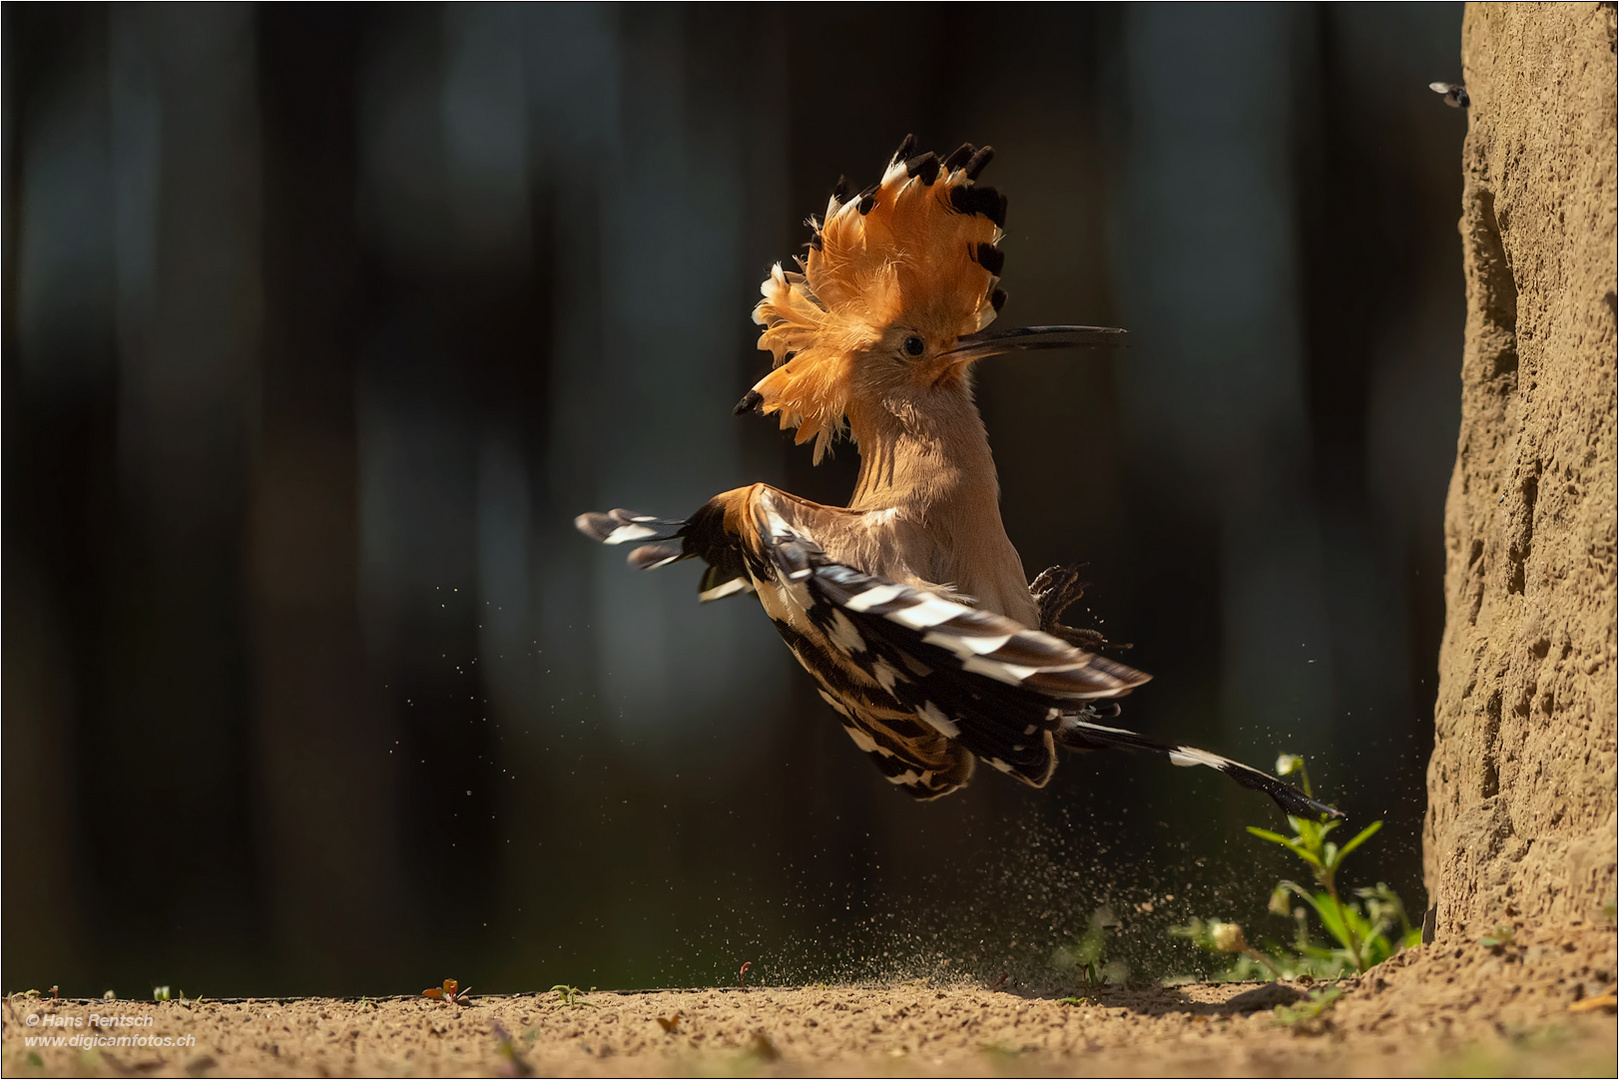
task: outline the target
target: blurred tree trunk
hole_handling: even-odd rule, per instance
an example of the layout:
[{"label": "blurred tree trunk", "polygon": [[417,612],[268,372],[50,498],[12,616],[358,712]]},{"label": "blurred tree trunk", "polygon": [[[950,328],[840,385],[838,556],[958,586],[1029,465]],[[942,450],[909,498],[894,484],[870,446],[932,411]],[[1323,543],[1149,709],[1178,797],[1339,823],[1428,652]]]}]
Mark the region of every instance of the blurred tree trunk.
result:
[{"label": "blurred tree trunk", "polygon": [[1615,10],[1612,4],[1472,4],[1464,20],[1462,56],[1471,109],[1464,159],[1464,258],[1468,304],[1463,374],[1463,421],[1446,514],[1447,606],[1425,840],[1425,873],[1441,936],[1457,936],[1516,919],[1591,920],[1615,888]]},{"label": "blurred tree trunk", "polygon": [[260,12],[258,30],[265,177],[265,329],[262,361],[260,450],[251,486],[248,544],[254,643],[259,810],[272,914],[269,929],[279,986],[339,992],[363,987],[354,972],[389,973],[404,882],[400,874],[388,763],[388,722],[363,652],[357,603],[358,521],[355,374],[365,302],[360,251],[356,242],[354,73],[361,44],[360,20],[346,8],[267,7]]}]

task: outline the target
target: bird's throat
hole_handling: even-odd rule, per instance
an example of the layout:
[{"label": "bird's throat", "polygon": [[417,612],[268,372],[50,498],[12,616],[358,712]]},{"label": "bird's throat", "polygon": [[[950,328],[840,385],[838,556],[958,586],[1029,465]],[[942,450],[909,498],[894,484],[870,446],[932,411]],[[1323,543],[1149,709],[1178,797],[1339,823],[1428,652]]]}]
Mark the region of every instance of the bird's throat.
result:
[{"label": "bird's throat", "polygon": [[921,527],[932,551],[912,564],[929,580],[975,597],[982,606],[1032,626],[1034,615],[1020,558],[1006,534],[1000,515],[997,473],[983,423],[968,393],[960,393],[926,400],[927,409],[888,405],[865,416],[849,414],[850,428],[861,454],[861,467],[849,508],[861,512],[896,511],[899,518]]},{"label": "bird's throat", "polygon": [[861,466],[849,508],[864,511],[900,508],[918,520],[926,520],[943,513],[981,515],[987,511],[998,522],[998,479],[984,426],[971,397],[964,393],[942,393],[920,402],[885,402],[871,410],[850,410],[850,430],[860,452]]}]

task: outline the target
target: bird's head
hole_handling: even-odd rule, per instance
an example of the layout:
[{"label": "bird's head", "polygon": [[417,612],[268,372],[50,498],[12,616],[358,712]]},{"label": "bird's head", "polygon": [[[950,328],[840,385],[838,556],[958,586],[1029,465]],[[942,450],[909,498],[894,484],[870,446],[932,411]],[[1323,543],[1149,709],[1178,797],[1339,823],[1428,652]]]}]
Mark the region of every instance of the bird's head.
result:
[{"label": "bird's head", "polygon": [[779,415],[782,428],[796,427],[798,444],[814,440],[815,462],[845,429],[852,411],[925,407],[930,394],[962,392],[969,364],[982,357],[1010,351],[1112,342],[1124,335],[1117,329],[1065,326],[1031,327],[994,334],[985,332],[1006,298],[997,285],[1004,257],[997,247],[1005,220],[1006,198],[975,181],[992,156],[992,150],[965,145],[941,161],[933,152],[914,154],[914,139],[907,136],[877,184],[851,195],[842,183],[829,201],[824,221],[808,221],[814,232],[807,254],[792,271],[777,263],[763,284],[753,320],[764,328],[758,346],[774,355],[774,369],[748,392],[736,410]]}]

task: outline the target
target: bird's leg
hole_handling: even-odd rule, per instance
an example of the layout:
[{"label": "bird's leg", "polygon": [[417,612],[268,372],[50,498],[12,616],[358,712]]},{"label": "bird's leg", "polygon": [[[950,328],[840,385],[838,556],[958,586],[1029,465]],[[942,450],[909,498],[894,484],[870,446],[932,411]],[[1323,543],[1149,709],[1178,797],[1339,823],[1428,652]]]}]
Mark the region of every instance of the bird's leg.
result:
[{"label": "bird's leg", "polygon": [[1060,617],[1064,611],[1083,596],[1086,584],[1079,577],[1080,564],[1065,566],[1054,566],[1040,573],[1028,587],[1039,614],[1040,630],[1059,638],[1078,648],[1094,653],[1110,644],[1099,631],[1069,627],[1060,622]]}]

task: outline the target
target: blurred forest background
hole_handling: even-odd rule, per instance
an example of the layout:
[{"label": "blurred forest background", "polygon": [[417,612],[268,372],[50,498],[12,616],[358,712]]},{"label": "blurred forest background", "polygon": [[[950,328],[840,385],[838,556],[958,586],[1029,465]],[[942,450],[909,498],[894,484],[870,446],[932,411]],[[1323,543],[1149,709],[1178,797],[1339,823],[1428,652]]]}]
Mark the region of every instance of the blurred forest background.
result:
[{"label": "blurred forest background", "polygon": [[1270,802],[1208,773],[1125,756],[1069,758],[1044,792],[986,771],[967,793],[920,805],[891,789],[848,740],[751,601],[698,606],[694,567],[638,576],[572,531],[573,514],[617,505],[680,516],[717,491],[758,479],[832,503],[846,500],[857,457],[850,446],[819,470],[771,424],[729,410],[767,366],[748,316],[769,263],[798,251],[839,174],[870,182],[907,131],[941,153],[966,140],[998,149],[986,178],[1010,196],[1003,324],[1073,321],[1127,326],[1135,346],[1122,354],[1044,354],[980,364],[979,395],[1002,475],[1005,522],[1029,569],[1088,560],[1088,616],[1157,679],[1126,702],[1125,723],[1270,765],[1280,750],[1309,754],[1317,786],[1359,822],[1387,819],[1350,878],[1389,881],[1421,913],[1420,830],[1442,609],[1442,505],[1455,448],[1463,300],[1457,228],[1464,119],[1425,87],[1459,77],[1460,5],[1166,6],[6,5],[4,19],[4,990],[60,984],[64,994],[413,992],[451,975],[479,990],[729,982],[745,959],[761,981],[1035,968],[1106,903],[1120,917],[1116,950],[1147,975],[1196,966],[1164,928],[1195,915],[1242,919],[1253,937],[1291,933],[1263,907],[1283,860],[1241,830],[1281,821]]}]

